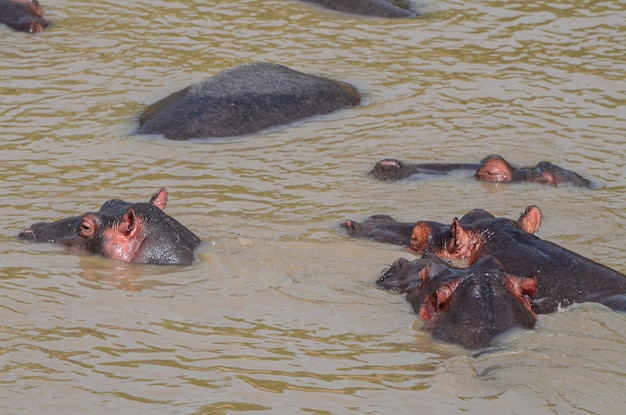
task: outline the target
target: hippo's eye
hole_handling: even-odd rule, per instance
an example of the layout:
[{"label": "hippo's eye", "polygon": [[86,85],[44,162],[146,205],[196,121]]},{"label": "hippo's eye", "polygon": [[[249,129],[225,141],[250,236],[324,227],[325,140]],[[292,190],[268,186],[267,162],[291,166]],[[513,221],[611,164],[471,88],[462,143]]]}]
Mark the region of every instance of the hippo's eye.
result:
[{"label": "hippo's eye", "polygon": [[95,231],[95,227],[94,224],[90,221],[85,219],[81,221],[79,228],[79,235],[83,237],[92,237]]}]

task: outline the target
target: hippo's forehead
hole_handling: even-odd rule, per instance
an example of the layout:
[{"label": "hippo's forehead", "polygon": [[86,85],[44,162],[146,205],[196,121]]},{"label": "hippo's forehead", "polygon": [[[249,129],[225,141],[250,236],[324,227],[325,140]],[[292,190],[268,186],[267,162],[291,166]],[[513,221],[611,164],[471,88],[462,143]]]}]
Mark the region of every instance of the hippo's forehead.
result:
[{"label": "hippo's forehead", "polygon": [[558,166],[553,165],[551,162],[545,161],[540,161],[536,166],[535,168],[539,170],[549,171]]},{"label": "hippo's forehead", "polygon": [[159,219],[169,217],[161,209],[149,203],[129,203],[115,198],[104,203],[99,211],[86,213],[83,217],[88,215],[98,220],[102,226],[109,227],[122,221],[126,213],[131,209],[133,209],[136,215],[144,219],[148,219],[152,223],[156,223]]},{"label": "hippo's forehead", "polygon": [[460,221],[464,226],[466,226],[475,222],[496,218],[492,214],[483,209],[474,209],[463,216]]},{"label": "hippo's forehead", "polygon": [[105,202],[100,208],[99,213],[104,214],[113,215],[118,214],[122,214],[134,204],[118,199],[112,199]]},{"label": "hippo's forehead", "polygon": [[466,274],[462,276],[456,290],[457,300],[464,302],[471,298],[473,302],[480,300],[493,307],[497,304],[503,304],[500,302],[517,302],[519,296],[512,292],[507,283],[507,275],[501,271],[490,269],[489,270],[481,269]]}]

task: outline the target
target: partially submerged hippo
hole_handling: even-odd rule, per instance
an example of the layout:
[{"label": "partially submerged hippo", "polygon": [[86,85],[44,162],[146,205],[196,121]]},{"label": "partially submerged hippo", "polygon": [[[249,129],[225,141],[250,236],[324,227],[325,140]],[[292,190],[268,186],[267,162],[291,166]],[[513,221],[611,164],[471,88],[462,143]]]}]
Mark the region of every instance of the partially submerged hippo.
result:
[{"label": "partially submerged hippo", "polygon": [[592,182],[572,171],[564,169],[547,161],[540,161],[535,167],[512,167],[505,159],[498,155],[490,155],[483,159],[476,172],[476,178],[483,181],[500,182],[527,182],[543,184],[554,186],[565,184],[581,187],[590,187]]},{"label": "partially submerged hippo", "polygon": [[303,0],[334,10],[349,13],[370,16],[390,18],[409,18],[416,17],[417,13],[409,9],[409,1],[389,0]]},{"label": "partially submerged hippo", "polygon": [[400,222],[388,215],[378,214],[370,217],[362,222],[358,222],[353,220],[346,220],[340,225],[346,230],[349,235],[353,237],[370,239],[379,242],[388,243],[398,245],[408,245],[412,233],[415,226],[415,222]]},{"label": "partially submerged hippo", "polygon": [[[550,313],[574,303],[597,302],[618,310],[626,310],[626,276],[616,271],[550,242],[541,239],[533,235],[539,226],[542,215],[537,207],[529,206],[517,222],[506,218],[497,218],[482,209],[473,210],[460,219],[455,218],[451,225],[428,221],[418,221],[409,236],[408,248],[419,254],[430,253],[445,259],[460,259],[468,261],[470,265],[485,256],[492,256],[500,263],[503,271],[509,274],[521,276],[535,275],[537,282],[537,293],[532,302],[534,311],[538,313]],[[369,238],[381,241],[380,235],[393,234],[388,242],[395,243],[406,236],[407,223],[386,221],[365,221],[366,226],[353,221],[346,221],[343,225],[352,236]]]},{"label": "partially submerged hippo", "polygon": [[[533,302],[534,309],[539,313],[550,313],[574,303],[597,302],[612,308],[626,311],[626,276],[612,269],[581,256],[558,245],[541,239],[523,230],[512,221],[505,218],[497,218],[482,209],[471,212],[473,220],[454,219],[449,227],[432,227],[428,222],[417,222],[409,243],[409,249],[419,253],[430,252],[442,258],[459,259],[467,259],[472,263],[484,256],[492,256],[498,260],[504,271],[516,275],[535,275],[537,279],[537,294]],[[540,220],[540,211],[536,206],[529,206],[524,214],[538,224]]]},{"label": "partially submerged hippo", "polygon": [[[352,220],[346,220],[341,225],[347,232],[352,237],[369,239],[380,242],[398,245],[408,246],[414,233],[420,228],[416,227],[416,222],[400,222],[388,215],[378,214],[366,218],[363,222],[359,222]],[[520,229],[526,232],[533,234],[538,230],[540,222],[540,217],[537,217],[534,210],[525,212],[515,221],[510,221]],[[419,221],[418,223],[427,223],[432,235],[438,232],[443,233],[451,228],[450,226],[434,221]],[[474,210],[461,218],[461,223],[471,223],[483,217],[485,210]]]},{"label": "partially submerged hippo", "polygon": [[179,140],[204,137],[229,137],[249,134],[265,129],[286,124],[316,115],[331,113],[340,109],[354,106],[360,103],[360,94],[349,84],[320,77],[301,73],[280,65],[261,62],[256,62],[235,67],[177,92],[147,107],[140,119],[139,134],[161,134],[170,139]]},{"label": "partially submerged hippo", "polygon": [[460,345],[468,349],[477,349],[492,346],[496,337],[514,328],[532,329],[536,321],[536,314],[532,311],[529,298],[536,294],[536,280],[533,276],[521,277],[513,276],[501,271],[496,260],[491,257],[483,257],[467,269],[454,268],[432,254],[425,254],[422,258],[411,261],[400,258],[378,278],[377,284],[380,288],[406,294],[406,299],[425,321],[423,328],[431,332],[434,338]]},{"label": "partially submerged hippo", "polygon": [[555,186],[566,184],[581,187],[591,187],[591,182],[583,177],[572,171],[564,169],[547,161],[542,161],[533,167],[515,167],[509,164],[503,157],[494,154],[484,158],[480,164],[472,163],[433,163],[411,164],[394,159],[383,159],[376,164],[369,174],[379,180],[398,180],[421,175],[443,175],[458,170],[468,170],[475,171],[475,176],[477,180],[493,182],[527,182]]},{"label": "partially submerged hippo", "polygon": [[98,212],[90,213],[53,222],[36,223],[18,235],[20,239],[28,241],[57,243],[67,246],[74,252],[87,252],[126,262],[153,264],[178,264],[187,265],[192,263],[194,250],[201,242],[199,238],[177,221],[163,212],[167,199],[167,191],[163,188],[152,197],[149,203],[130,203],[116,198],[105,202]]},{"label": "partially submerged hippo", "polygon": [[44,12],[37,0],[0,0],[0,22],[16,30],[32,33],[37,32],[42,32],[50,23],[44,16]]}]

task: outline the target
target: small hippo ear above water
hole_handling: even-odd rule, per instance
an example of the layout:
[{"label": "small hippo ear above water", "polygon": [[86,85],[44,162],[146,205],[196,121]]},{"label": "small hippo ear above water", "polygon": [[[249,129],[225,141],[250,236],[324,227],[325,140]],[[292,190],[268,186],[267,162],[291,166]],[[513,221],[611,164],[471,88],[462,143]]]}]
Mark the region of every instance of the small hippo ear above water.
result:
[{"label": "small hippo ear above water", "polygon": [[358,222],[357,222],[350,220],[346,220],[340,225],[347,230],[348,234],[352,235],[353,234],[358,231],[357,230]]},{"label": "small hippo ear above water", "polygon": [[166,188],[161,188],[158,192],[154,194],[150,200],[150,204],[162,210],[164,210],[165,207],[168,199],[168,194]]},{"label": "small hippo ear above water", "polygon": [[450,247],[454,250],[451,252],[459,251],[463,249],[469,245],[470,236],[465,229],[461,226],[458,218],[454,218],[453,222],[451,226],[451,232]]},{"label": "small hippo ear above water", "polygon": [[537,282],[535,276],[524,277],[508,276],[507,279],[507,285],[512,292],[517,296],[527,295],[533,297],[537,294]]},{"label": "small hippo ear above water", "polygon": [[459,279],[443,285],[437,288],[436,293],[437,302],[436,311],[439,311],[446,307],[452,294],[457,288],[461,281],[462,280]]},{"label": "small hippo ear above water", "polygon": [[529,297],[534,297],[537,292],[537,282],[536,277],[532,276],[526,277],[506,276],[506,286],[509,291],[531,314],[536,321],[537,317],[530,302]]},{"label": "small hippo ear above water", "polygon": [[426,283],[428,280],[431,269],[431,268],[432,267],[428,266],[426,267],[425,267],[420,270],[418,276],[419,274],[420,279],[422,282],[422,284]]},{"label": "small hippo ear above water", "polygon": [[541,220],[541,213],[539,208],[531,205],[527,207],[524,213],[520,217],[517,222],[521,229],[530,234],[534,234],[539,229]]},{"label": "small hippo ear above water", "polygon": [[432,232],[430,228],[426,223],[422,221],[418,221],[414,227],[411,234],[409,242],[408,247],[411,250],[419,253],[425,250],[428,246],[428,241],[430,236]]}]

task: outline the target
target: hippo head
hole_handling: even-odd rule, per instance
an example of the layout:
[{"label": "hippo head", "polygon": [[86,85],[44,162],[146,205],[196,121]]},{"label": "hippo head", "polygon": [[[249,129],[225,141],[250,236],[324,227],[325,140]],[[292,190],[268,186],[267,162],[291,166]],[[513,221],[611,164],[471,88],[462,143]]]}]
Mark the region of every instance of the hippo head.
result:
[{"label": "hippo head", "polygon": [[419,253],[430,252],[442,258],[467,260],[471,263],[475,262],[480,256],[483,247],[489,239],[492,232],[497,229],[507,229],[520,230],[529,234],[534,234],[539,227],[541,219],[540,210],[535,206],[529,206],[517,221],[504,218],[496,218],[485,210],[479,209],[473,210],[460,219],[455,218],[451,226],[442,226],[438,222],[418,221],[413,230],[408,246],[409,250]]},{"label": "hippo head", "polygon": [[495,182],[526,182],[542,184],[555,187],[562,184],[568,184],[581,187],[589,187],[591,182],[572,171],[564,169],[547,161],[542,161],[533,167],[523,167],[517,168],[510,165],[505,159],[498,155],[490,155],[483,159],[476,173],[476,178],[480,180]]},{"label": "hippo head", "polygon": [[177,221],[163,212],[167,199],[167,191],[161,188],[148,203],[131,203],[116,199],[106,201],[98,212],[87,213],[82,216],[72,217],[49,223],[38,223],[23,231],[18,236],[21,240],[57,243],[69,247],[71,251],[93,253],[126,262],[157,264],[190,264],[193,260],[193,251],[201,242],[193,233]]},{"label": "hippo head", "polygon": [[399,258],[389,267],[384,270],[382,274],[376,282],[376,284],[379,288],[400,293],[407,293],[415,289],[421,288],[425,279],[423,274],[424,270],[433,275],[439,275],[450,266],[450,263],[441,259],[435,255],[426,252],[421,258],[410,261],[404,258]]},{"label": "hippo head", "polygon": [[372,176],[380,180],[400,180],[405,178],[411,175],[411,170],[406,164],[399,160],[395,159],[383,159],[378,162],[369,173]]},{"label": "hippo head", "polygon": [[489,155],[483,159],[476,173],[476,178],[481,180],[493,182],[510,182],[514,181],[514,168],[502,157],[498,155]]},{"label": "hippo head", "polygon": [[431,267],[424,267],[419,273],[421,281],[419,288],[408,291],[407,299],[413,306],[416,312],[426,320],[423,328],[428,331],[437,339],[457,344],[469,349],[477,349],[490,346],[498,335],[514,328],[533,329],[537,317],[531,308],[529,297],[536,294],[536,279],[532,277],[517,277],[502,272],[497,261],[491,257],[484,257],[467,269],[443,268],[438,265]]},{"label": "hippo head", "polygon": [[401,258],[386,269],[376,283],[381,288],[406,294],[406,299],[417,313],[425,320],[424,329],[431,332],[434,338],[463,346],[468,349],[477,349],[491,346],[495,338],[506,331],[516,328],[533,329],[537,317],[531,307],[530,297],[535,296],[537,291],[537,283],[534,277],[522,278],[510,275],[502,271],[499,263],[492,256],[485,256],[467,268],[455,268],[445,261],[430,253],[425,253],[422,258],[411,261]]},{"label": "hippo head", "polygon": [[536,178],[533,182],[551,185],[555,187],[562,184],[568,184],[580,187],[590,187],[591,183],[590,181],[570,170],[564,169],[547,161],[540,161],[535,168],[531,169],[531,177]]},{"label": "hippo head", "polygon": [[5,23],[10,27],[16,30],[30,33],[41,32],[51,23],[44,17],[45,13],[37,0],[11,0],[13,1],[3,2],[2,7],[2,13],[0,16],[0,23]]}]

